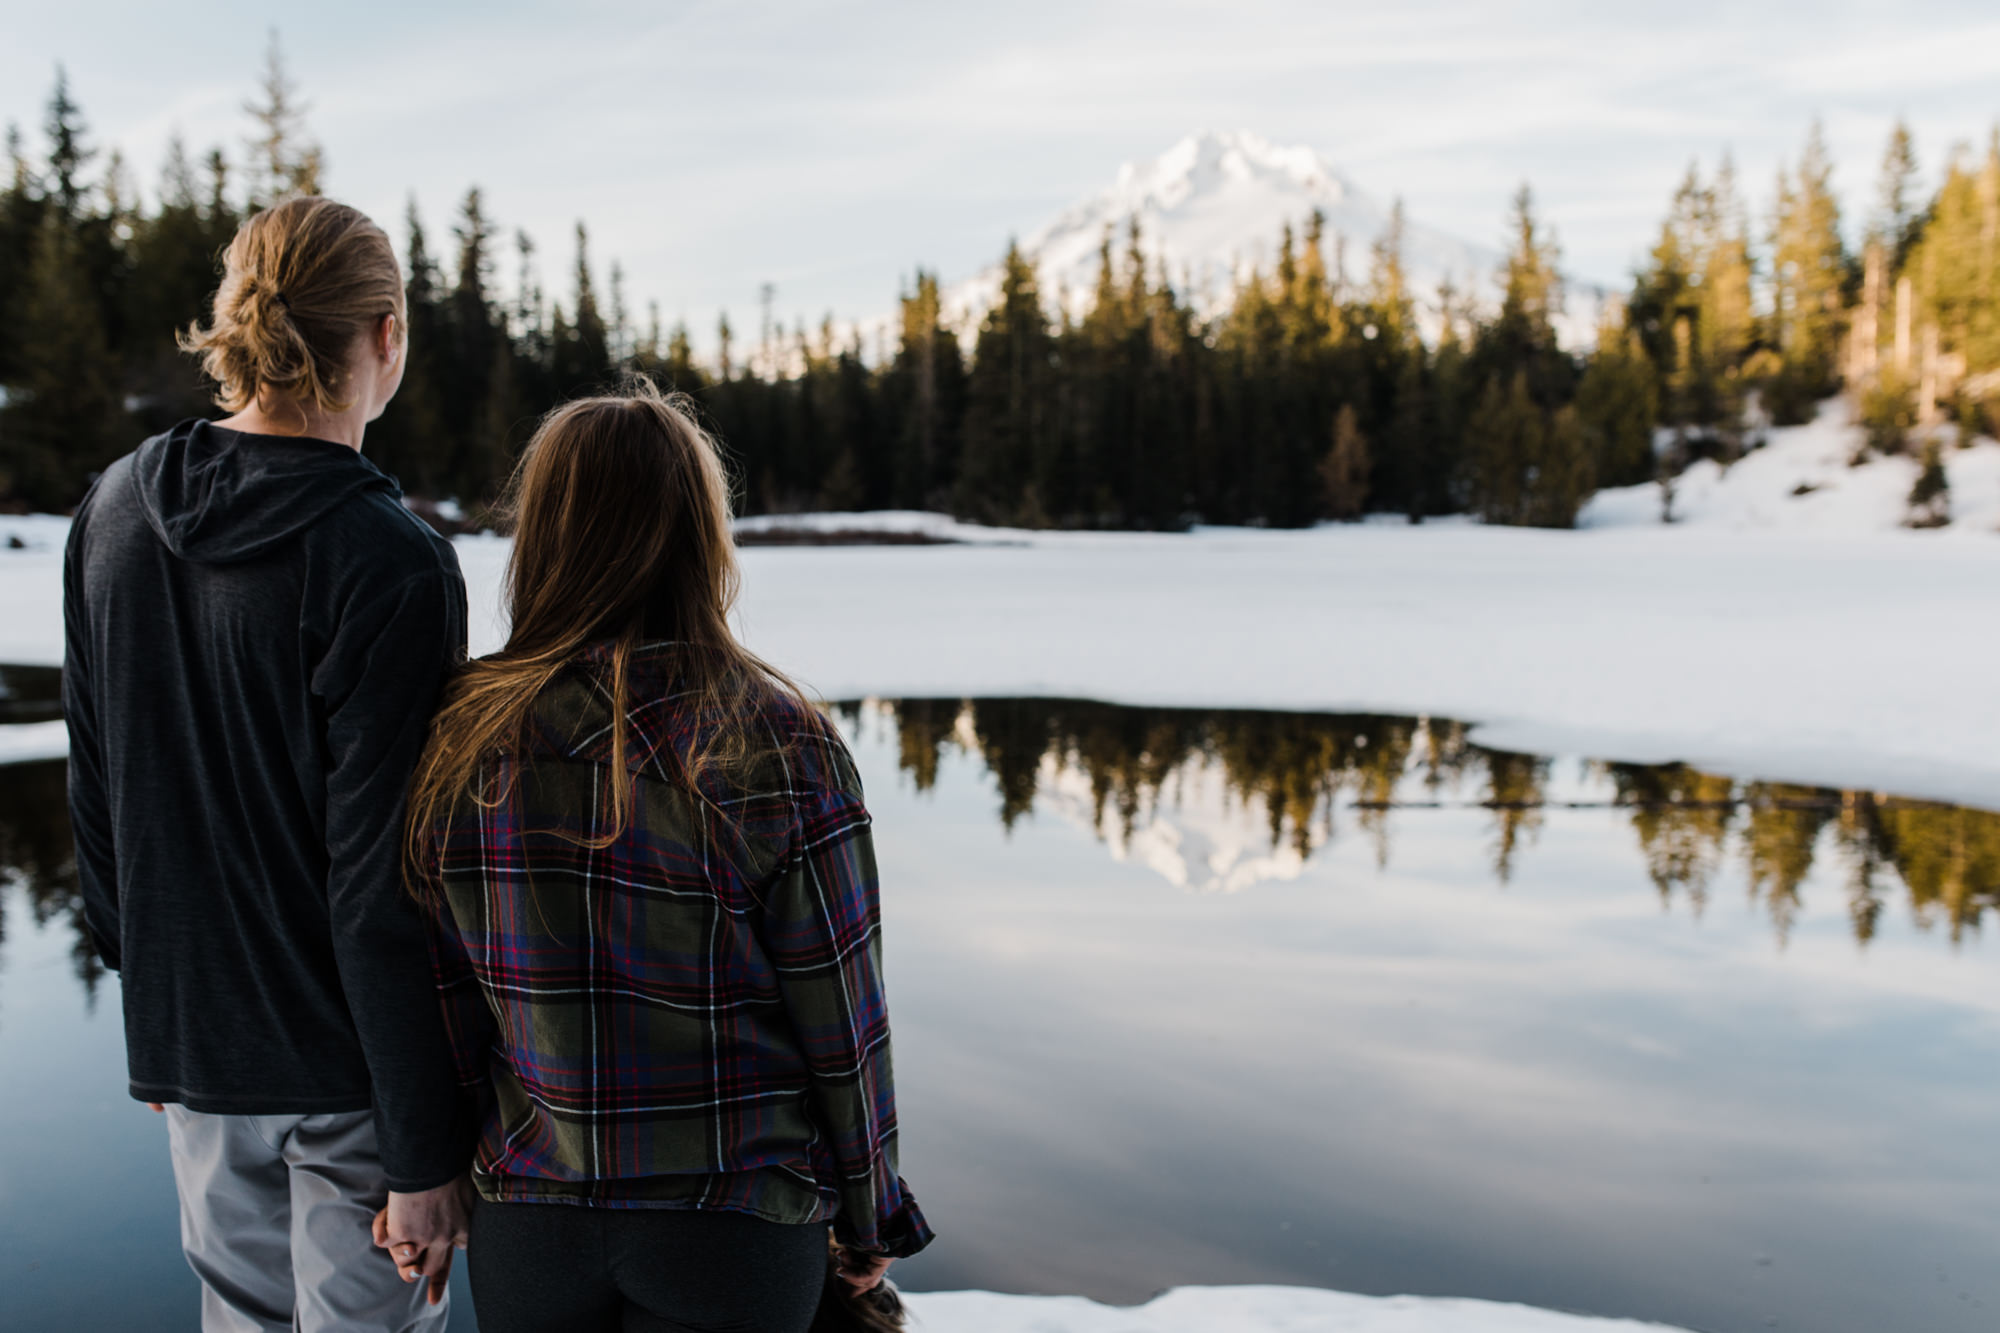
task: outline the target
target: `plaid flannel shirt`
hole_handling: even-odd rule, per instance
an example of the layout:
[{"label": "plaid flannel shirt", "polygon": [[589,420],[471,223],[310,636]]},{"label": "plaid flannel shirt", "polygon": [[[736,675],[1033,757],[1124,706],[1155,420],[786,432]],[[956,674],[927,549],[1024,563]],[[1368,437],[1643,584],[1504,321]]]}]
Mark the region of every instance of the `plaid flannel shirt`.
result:
[{"label": "plaid flannel shirt", "polygon": [[489,1200],[729,1210],[787,1223],[831,1222],[843,1245],[906,1256],[931,1239],[923,1217],[898,1175],[889,1029],[881,972],[877,880],[869,820],[852,760],[831,725],[814,710],[776,700],[757,719],[772,741],[803,740],[764,764],[756,781],[693,796],[675,777],[675,758],[701,739],[705,723],[674,690],[671,645],[653,645],[634,657],[627,757],[635,803],[627,831],[602,849],[582,844],[603,828],[612,729],[603,650],[595,650],[542,693],[523,752],[495,762],[508,797],[490,809],[465,800],[441,835],[443,907],[434,915],[438,980],[461,1081],[484,1107],[474,1182]]}]

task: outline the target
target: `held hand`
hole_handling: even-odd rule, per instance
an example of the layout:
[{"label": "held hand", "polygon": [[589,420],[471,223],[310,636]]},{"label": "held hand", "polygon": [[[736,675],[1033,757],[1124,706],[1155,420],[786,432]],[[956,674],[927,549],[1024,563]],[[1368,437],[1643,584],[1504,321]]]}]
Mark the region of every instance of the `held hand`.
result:
[{"label": "held hand", "polygon": [[472,1192],[468,1178],[462,1177],[441,1187],[409,1195],[390,1191],[387,1206],[377,1214],[372,1228],[374,1244],[388,1251],[405,1283],[428,1279],[427,1302],[433,1306],[441,1302],[447,1289],[454,1249],[465,1249]]},{"label": "held hand", "polygon": [[882,1282],[893,1260],[888,1255],[841,1249],[838,1270],[841,1277],[855,1292],[861,1293],[873,1290]]}]

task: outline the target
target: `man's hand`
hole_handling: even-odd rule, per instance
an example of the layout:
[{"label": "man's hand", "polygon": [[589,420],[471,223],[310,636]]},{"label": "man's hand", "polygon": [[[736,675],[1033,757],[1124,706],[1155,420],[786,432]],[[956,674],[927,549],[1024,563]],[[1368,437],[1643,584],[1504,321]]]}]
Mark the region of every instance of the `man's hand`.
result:
[{"label": "man's hand", "polygon": [[871,1252],[848,1250],[844,1248],[840,1251],[838,1269],[841,1279],[858,1293],[871,1291],[882,1282],[893,1260],[890,1256]]},{"label": "man's hand", "polygon": [[428,1279],[427,1303],[435,1305],[441,1302],[447,1289],[454,1250],[466,1248],[472,1191],[468,1177],[463,1177],[429,1191],[407,1194],[390,1191],[387,1206],[376,1215],[372,1228],[374,1244],[388,1251],[405,1283]]}]

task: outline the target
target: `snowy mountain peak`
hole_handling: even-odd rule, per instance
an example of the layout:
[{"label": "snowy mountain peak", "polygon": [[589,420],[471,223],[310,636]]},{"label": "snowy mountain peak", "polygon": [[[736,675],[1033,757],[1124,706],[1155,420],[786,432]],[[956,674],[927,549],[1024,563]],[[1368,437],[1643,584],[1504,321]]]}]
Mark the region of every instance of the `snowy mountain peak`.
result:
[{"label": "snowy mountain peak", "polygon": [[1280,182],[1304,194],[1341,196],[1349,185],[1317,151],[1304,147],[1281,148],[1251,131],[1209,131],[1187,136],[1150,162],[1122,164],[1112,193],[1130,214],[1153,209],[1172,211],[1196,197],[1261,180]]},{"label": "snowy mountain peak", "polygon": [[[1110,186],[1080,201],[1028,236],[1021,249],[1038,267],[1044,292],[1076,315],[1087,302],[1096,282],[1104,238],[1137,221],[1148,264],[1161,267],[1204,315],[1219,311],[1250,272],[1272,267],[1283,227],[1299,229],[1316,210],[1325,220],[1323,245],[1329,270],[1350,285],[1366,283],[1369,247],[1388,229],[1391,207],[1363,190],[1312,147],[1278,145],[1255,132],[1210,130],[1186,136],[1152,159],[1122,164]],[[1483,309],[1496,305],[1501,253],[1407,219],[1403,235],[1404,266],[1410,291],[1424,323],[1436,329],[1441,285],[1448,283],[1458,299]],[[945,310],[963,334],[969,334],[998,297],[1001,270],[997,264],[945,292]],[[1574,286],[1559,331],[1573,345],[1587,340],[1602,292]],[[1502,203],[1495,201],[1496,233]]]}]

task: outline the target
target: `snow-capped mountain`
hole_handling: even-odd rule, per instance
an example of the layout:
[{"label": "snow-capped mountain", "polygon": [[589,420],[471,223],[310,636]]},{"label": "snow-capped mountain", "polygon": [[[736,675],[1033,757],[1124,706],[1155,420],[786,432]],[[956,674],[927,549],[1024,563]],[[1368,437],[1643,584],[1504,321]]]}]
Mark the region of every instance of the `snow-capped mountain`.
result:
[{"label": "snow-capped mountain", "polygon": [[[1114,253],[1123,253],[1125,225],[1136,218],[1149,263],[1160,264],[1205,314],[1226,306],[1234,283],[1256,267],[1268,271],[1275,261],[1281,229],[1289,223],[1297,233],[1316,209],[1325,217],[1324,257],[1329,268],[1357,286],[1367,281],[1370,247],[1388,228],[1391,206],[1361,189],[1310,147],[1281,147],[1254,133],[1210,131],[1186,137],[1151,161],[1124,164],[1112,186],[1078,203],[1026,237],[1021,248],[1037,264],[1045,296],[1076,312],[1087,304],[1098,275],[1099,252],[1107,227],[1114,230]],[[1483,311],[1497,305],[1501,252],[1466,241],[1405,217],[1403,253],[1407,284],[1429,331],[1436,330],[1439,286],[1448,280],[1458,300]],[[943,300],[948,321],[965,337],[998,298],[1001,268],[997,263],[946,289]],[[1558,332],[1570,346],[1588,345],[1604,293],[1596,287],[1572,283]]]}]

